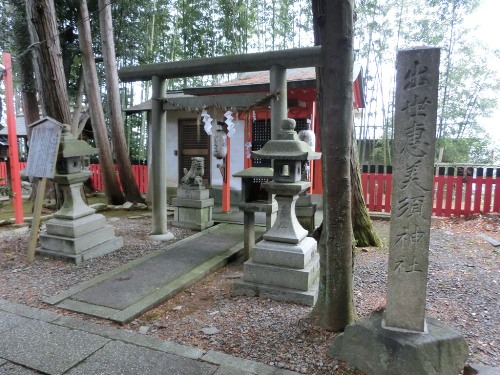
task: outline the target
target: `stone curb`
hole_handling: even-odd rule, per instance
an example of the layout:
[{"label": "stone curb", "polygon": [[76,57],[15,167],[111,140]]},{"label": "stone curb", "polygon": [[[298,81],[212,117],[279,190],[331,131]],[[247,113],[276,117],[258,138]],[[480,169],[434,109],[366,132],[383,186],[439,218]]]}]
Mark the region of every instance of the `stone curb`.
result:
[{"label": "stone curb", "polygon": [[254,361],[239,358],[231,356],[221,352],[215,351],[208,351],[200,360],[217,365],[230,368],[243,370],[250,374],[267,375],[293,375],[298,373],[292,371],[280,369]]}]

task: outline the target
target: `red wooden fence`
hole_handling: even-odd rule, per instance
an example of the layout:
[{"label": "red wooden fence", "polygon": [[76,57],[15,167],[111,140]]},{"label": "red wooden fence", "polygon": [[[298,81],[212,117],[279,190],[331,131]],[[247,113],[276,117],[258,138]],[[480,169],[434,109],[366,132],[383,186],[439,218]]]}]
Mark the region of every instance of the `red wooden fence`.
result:
[{"label": "red wooden fence", "polygon": [[[433,215],[447,217],[452,216],[469,215],[473,213],[500,213],[500,169],[496,168],[496,177],[493,168],[486,168],[486,174],[483,168],[471,169],[471,172],[464,175],[463,170],[456,175],[454,170],[446,176],[444,168],[440,168],[438,175],[434,177],[434,186]],[[365,202],[369,210],[375,212],[390,212],[391,206],[392,174],[380,173],[362,173],[361,177]]]},{"label": "red wooden fence", "polygon": [[[500,213],[500,168],[481,168],[471,169],[467,173],[452,171],[450,167],[446,172],[444,168],[439,168],[439,173],[434,178],[434,191],[433,214],[437,216],[450,216],[469,215],[473,213]],[[370,173],[362,173],[361,178],[365,202],[369,211],[390,213],[391,207],[392,173],[376,173],[373,169]],[[141,193],[146,193],[148,188],[148,176],[147,165],[132,165],[133,171]],[[93,189],[99,191],[103,190],[102,178],[99,164],[91,164],[89,168],[91,172],[90,182]],[[0,162],[0,184],[5,184],[7,175],[6,162]],[[26,163],[21,163],[20,167],[24,169]]]},{"label": "red wooden fence", "polygon": [[[146,165],[132,165],[132,168],[135,179],[141,193],[147,193],[148,187],[148,170]],[[94,190],[99,191],[104,191],[102,176],[100,172],[100,164],[90,164],[89,169],[91,173],[90,180],[91,185]],[[115,164],[115,170],[118,175],[117,168]]]}]

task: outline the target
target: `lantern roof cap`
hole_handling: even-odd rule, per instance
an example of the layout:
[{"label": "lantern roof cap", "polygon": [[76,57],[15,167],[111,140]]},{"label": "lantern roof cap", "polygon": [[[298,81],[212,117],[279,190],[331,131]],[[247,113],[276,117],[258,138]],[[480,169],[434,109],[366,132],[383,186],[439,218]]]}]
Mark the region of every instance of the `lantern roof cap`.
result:
[{"label": "lantern roof cap", "polygon": [[63,158],[67,158],[93,155],[98,153],[98,149],[91,147],[88,143],[83,140],[77,139],[71,132],[71,126],[64,124],[62,131],[59,151],[59,155]]}]

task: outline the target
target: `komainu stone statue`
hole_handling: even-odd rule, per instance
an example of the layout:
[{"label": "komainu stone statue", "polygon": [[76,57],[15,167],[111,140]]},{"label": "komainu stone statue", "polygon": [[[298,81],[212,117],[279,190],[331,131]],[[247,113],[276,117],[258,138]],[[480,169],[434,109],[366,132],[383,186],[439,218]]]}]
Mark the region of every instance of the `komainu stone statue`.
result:
[{"label": "komainu stone statue", "polygon": [[202,178],[204,174],[204,157],[192,157],[191,159],[192,161],[190,170],[188,172],[187,168],[184,168],[184,177],[182,177],[181,182],[182,185],[192,186],[203,187],[203,180]]}]

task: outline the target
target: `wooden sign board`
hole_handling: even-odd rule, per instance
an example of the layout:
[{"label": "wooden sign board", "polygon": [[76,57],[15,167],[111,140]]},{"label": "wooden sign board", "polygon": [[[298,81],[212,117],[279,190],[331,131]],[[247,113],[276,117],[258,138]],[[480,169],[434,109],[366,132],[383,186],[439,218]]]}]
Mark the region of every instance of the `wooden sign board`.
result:
[{"label": "wooden sign board", "polygon": [[50,178],[54,177],[60,138],[63,125],[50,117],[46,117],[30,125],[32,132],[27,163],[24,174],[29,177]]}]

